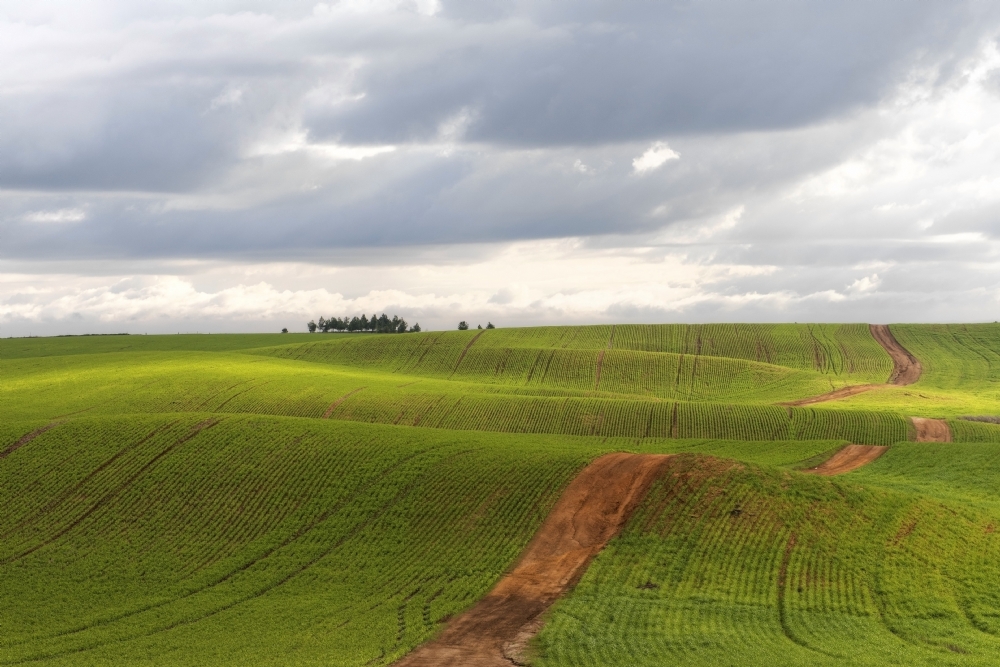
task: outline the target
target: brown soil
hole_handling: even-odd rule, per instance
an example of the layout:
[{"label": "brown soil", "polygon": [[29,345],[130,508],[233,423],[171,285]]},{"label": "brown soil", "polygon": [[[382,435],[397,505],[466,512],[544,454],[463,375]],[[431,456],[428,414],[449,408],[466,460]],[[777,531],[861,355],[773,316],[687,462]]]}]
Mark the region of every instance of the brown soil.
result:
[{"label": "brown soil", "polygon": [[916,442],[952,442],[952,434],[950,428],[945,420],[925,418],[913,417],[912,420],[917,432],[916,437]]},{"label": "brown soil", "polygon": [[903,386],[915,383],[919,379],[922,372],[922,367],[918,360],[896,340],[887,325],[869,325],[872,335],[883,347],[892,358],[894,363],[894,368],[887,382],[891,385]]},{"label": "brown soil", "polygon": [[824,476],[831,476],[851,472],[879,458],[889,447],[850,444],[845,446],[836,452],[831,458],[819,465],[803,472]]},{"label": "brown soil", "polygon": [[516,567],[471,609],[452,620],[438,638],[418,648],[396,663],[396,667],[442,667],[448,665],[471,667],[509,667],[523,662],[522,654],[528,642],[541,626],[540,615],[559,597],[579,581],[593,557],[618,533],[663,468],[669,456],[614,453],[595,460],[571,482],[526,549]]},{"label": "brown soil", "polygon": [[912,384],[918,380],[922,372],[922,367],[918,360],[896,340],[889,329],[888,325],[869,325],[872,336],[880,343],[893,360],[894,366],[886,384],[872,384],[848,386],[823,394],[778,404],[783,406],[796,407],[845,398],[874,389],[890,385],[901,386]]},{"label": "brown soil", "polygon": [[21,447],[27,444],[42,434],[58,425],[58,423],[50,423],[31,432],[24,435],[11,445],[0,452],[0,459],[5,458]]}]

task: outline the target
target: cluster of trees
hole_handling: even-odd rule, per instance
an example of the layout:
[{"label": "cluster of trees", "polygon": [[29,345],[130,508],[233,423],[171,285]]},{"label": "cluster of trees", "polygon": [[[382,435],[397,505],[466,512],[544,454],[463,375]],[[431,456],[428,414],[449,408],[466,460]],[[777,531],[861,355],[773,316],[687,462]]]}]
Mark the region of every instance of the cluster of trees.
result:
[{"label": "cluster of trees", "polygon": [[[465,321],[461,321],[458,325],[458,330],[468,330],[470,325]],[[485,329],[495,329],[495,326],[489,321]],[[481,330],[483,328],[481,324],[476,327]]]},{"label": "cluster of trees", "polygon": [[352,332],[396,333],[417,332],[422,331],[418,323],[409,328],[405,320],[394,315],[391,319],[384,313],[380,316],[373,315],[370,320],[364,315],[344,318],[334,317],[327,319],[321,316],[317,321],[310,321],[307,326],[311,333],[319,331],[324,333],[332,331],[339,332]]}]

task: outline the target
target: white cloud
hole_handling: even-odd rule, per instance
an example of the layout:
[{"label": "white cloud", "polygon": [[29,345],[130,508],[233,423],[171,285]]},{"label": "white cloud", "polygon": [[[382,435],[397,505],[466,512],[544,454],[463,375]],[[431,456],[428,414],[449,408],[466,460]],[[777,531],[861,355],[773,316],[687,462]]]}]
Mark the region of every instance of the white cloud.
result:
[{"label": "white cloud", "polygon": [[39,223],[71,223],[83,221],[87,216],[85,211],[80,208],[63,208],[65,209],[35,211],[24,215],[23,219],[28,222]]},{"label": "white cloud", "polygon": [[233,87],[227,87],[214,98],[212,100],[209,106],[209,110],[213,110],[228,106],[235,106],[241,103],[245,90],[243,86],[237,86]]},{"label": "white cloud", "polygon": [[680,154],[670,148],[666,142],[655,142],[640,156],[633,159],[632,164],[635,173],[640,174],[655,170],[660,167],[668,161],[680,158]]},{"label": "white cloud", "polygon": [[877,273],[875,273],[870,276],[865,276],[854,281],[849,287],[849,291],[857,293],[870,292],[878,289],[881,281]]}]

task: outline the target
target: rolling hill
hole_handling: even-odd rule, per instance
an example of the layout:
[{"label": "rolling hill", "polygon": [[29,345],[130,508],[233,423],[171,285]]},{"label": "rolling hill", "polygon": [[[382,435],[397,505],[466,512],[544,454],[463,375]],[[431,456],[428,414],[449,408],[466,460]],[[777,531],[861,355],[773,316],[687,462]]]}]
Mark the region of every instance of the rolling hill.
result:
[{"label": "rolling hill", "polygon": [[[907,385],[890,383],[898,364],[867,325],[628,325],[387,334],[103,336],[0,340],[0,536],[0,665],[224,664],[270,665],[509,664],[510,658],[531,665],[999,664],[1000,624],[996,485],[1000,476],[1000,424],[959,418],[1000,416],[995,376],[1000,358],[1000,325],[891,325],[891,336],[920,363],[919,378]],[[571,496],[595,506],[577,527],[618,507],[584,554],[558,516]],[[660,458],[638,487],[593,467],[611,455]],[[484,622],[496,631],[468,662],[460,654]],[[845,466],[822,466],[847,445],[859,445],[866,455]],[[912,418],[929,418],[952,442],[925,442],[928,431]],[[625,506],[612,491],[633,488]]]}]

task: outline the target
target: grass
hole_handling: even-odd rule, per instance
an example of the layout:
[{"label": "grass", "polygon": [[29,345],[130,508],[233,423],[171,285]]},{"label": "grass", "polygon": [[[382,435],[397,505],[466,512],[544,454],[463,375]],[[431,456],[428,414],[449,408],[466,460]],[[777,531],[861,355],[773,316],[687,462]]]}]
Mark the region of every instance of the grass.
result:
[{"label": "grass", "polygon": [[[1000,640],[998,559],[1000,425],[954,419],[963,415],[999,415],[996,381],[1000,326],[893,326],[894,335],[921,360],[926,374],[913,386],[873,390],[846,400],[793,409],[775,404],[852,384],[884,383],[892,363],[863,325],[619,325],[436,332],[392,336],[295,334],[108,336],[0,340],[0,597],[0,665],[387,665],[436,633],[445,621],[477,601],[514,562],[570,479],[593,458],[609,451],[678,453],[627,528],[593,563],[579,586],[555,606],[534,647],[534,665],[996,664]],[[881,459],[845,477],[826,479],[799,474],[848,443],[891,445]],[[948,417],[955,443],[914,443],[909,416]]]},{"label": "grass", "polygon": [[993,665],[1000,650],[998,600],[993,584],[1000,575],[1000,541],[992,530],[995,514],[965,508],[960,512],[932,500],[850,482],[838,483],[695,456],[673,459],[667,475],[657,483],[623,534],[599,555],[575,590],[555,606],[537,641],[534,665],[849,665],[932,664]]}]

